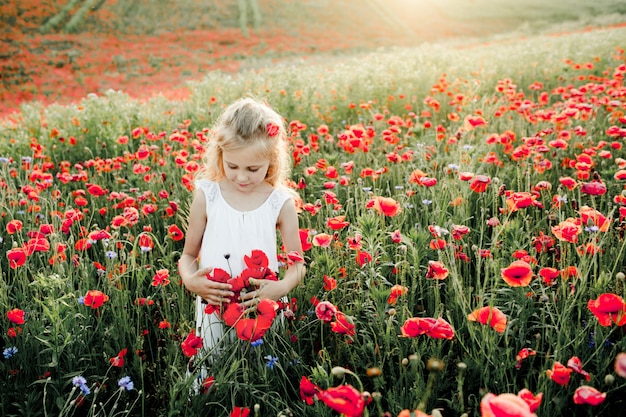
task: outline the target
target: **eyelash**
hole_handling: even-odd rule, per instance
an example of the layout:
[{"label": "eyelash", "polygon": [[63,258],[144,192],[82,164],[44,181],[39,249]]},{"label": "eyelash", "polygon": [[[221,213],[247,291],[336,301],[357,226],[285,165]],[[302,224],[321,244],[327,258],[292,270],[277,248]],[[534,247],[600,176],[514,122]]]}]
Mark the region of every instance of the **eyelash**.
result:
[{"label": "eyelash", "polygon": [[[249,171],[255,173],[253,172],[257,172],[259,168],[255,168],[257,169],[249,169]],[[237,169],[237,167],[229,166],[228,165],[229,169],[233,170]]]}]

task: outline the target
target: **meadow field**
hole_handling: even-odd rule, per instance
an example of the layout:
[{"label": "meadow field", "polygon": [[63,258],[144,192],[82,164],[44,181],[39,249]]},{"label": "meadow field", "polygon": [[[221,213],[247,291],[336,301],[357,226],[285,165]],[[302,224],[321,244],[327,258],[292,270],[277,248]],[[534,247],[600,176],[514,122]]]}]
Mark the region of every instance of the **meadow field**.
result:
[{"label": "meadow field", "polygon": [[[174,100],[163,94],[140,100],[115,89],[64,104],[24,102],[17,113],[0,121],[0,345],[0,414],[4,416],[456,416],[620,416],[626,404],[626,149],[626,43],[626,27],[618,16],[606,16],[590,29],[586,22],[554,24],[550,33],[501,34],[467,44],[456,39],[340,55],[335,53],[236,72],[212,71],[187,84],[188,95]],[[293,159],[292,186],[299,194],[300,229],[307,269],[305,281],[280,308],[283,320],[261,338],[241,337],[220,346],[224,351],[203,381],[187,375],[188,363],[202,343],[194,334],[194,297],[182,286],[177,270],[194,182],[213,121],[226,105],[245,94],[263,98],[287,118]]]}]

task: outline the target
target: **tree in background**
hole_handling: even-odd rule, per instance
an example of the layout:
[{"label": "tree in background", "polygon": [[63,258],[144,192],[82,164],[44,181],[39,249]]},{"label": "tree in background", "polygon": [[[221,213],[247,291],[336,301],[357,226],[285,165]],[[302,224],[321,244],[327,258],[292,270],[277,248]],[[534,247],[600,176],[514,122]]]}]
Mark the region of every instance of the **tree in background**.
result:
[{"label": "tree in background", "polygon": [[248,9],[250,9],[252,16],[252,25],[254,30],[258,30],[261,26],[262,19],[261,10],[257,0],[237,0],[238,9],[239,15],[239,25],[242,31],[247,38],[249,36],[248,25]]}]

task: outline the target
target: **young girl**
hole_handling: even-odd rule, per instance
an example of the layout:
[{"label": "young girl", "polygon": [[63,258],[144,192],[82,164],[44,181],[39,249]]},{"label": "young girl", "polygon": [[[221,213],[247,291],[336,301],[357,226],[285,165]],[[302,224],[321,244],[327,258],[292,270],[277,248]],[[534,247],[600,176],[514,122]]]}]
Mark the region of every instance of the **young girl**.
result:
[{"label": "young girl", "polygon": [[[294,192],[285,186],[290,170],[290,157],[283,118],[266,104],[250,98],[237,100],[227,107],[212,130],[206,151],[204,168],[195,184],[196,188],[190,212],[183,253],[179,261],[179,272],[186,288],[196,294],[196,335],[202,337],[204,351],[209,351],[223,338],[227,328],[215,313],[205,314],[206,305],[219,306],[223,300],[234,295],[230,284],[217,282],[207,279],[207,275],[217,268],[228,271],[233,278],[237,276],[245,269],[244,257],[254,250],[262,250],[269,258],[269,268],[278,273],[277,246],[277,228],[280,232],[285,253],[295,251],[302,254],[297,212],[293,198]],[[256,288],[242,295],[241,300],[244,310],[252,311],[261,299],[279,300],[300,283],[305,273],[304,264],[300,262],[289,265],[281,281],[250,279],[250,284]]]}]

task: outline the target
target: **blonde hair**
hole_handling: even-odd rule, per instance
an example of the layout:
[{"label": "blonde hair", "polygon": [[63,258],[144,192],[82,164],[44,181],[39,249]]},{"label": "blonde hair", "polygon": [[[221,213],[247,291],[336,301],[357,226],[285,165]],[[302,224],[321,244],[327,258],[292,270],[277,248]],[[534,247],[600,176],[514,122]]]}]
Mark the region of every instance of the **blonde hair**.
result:
[{"label": "blonde hair", "polygon": [[210,132],[209,138],[204,157],[204,165],[197,176],[214,181],[222,181],[225,177],[223,165],[223,150],[237,150],[250,147],[252,152],[269,159],[269,166],[265,181],[274,187],[287,188],[287,183],[291,170],[291,161],[285,123],[282,117],[266,103],[252,98],[242,98],[229,105],[219,117]]}]

